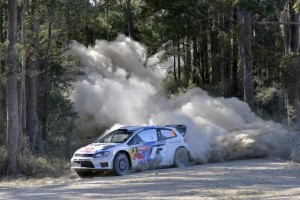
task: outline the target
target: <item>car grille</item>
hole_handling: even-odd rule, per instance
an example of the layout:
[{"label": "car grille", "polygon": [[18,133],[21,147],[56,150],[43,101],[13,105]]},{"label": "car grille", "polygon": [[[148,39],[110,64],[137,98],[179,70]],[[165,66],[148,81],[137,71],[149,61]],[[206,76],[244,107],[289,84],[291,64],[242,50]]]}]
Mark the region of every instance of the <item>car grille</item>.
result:
[{"label": "car grille", "polygon": [[92,154],[75,154],[75,157],[92,157],[94,155]]},{"label": "car grille", "polygon": [[81,167],[94,168],[94,166],[92,162],[90,161],[81,161],[80,164],[81,162]]}]

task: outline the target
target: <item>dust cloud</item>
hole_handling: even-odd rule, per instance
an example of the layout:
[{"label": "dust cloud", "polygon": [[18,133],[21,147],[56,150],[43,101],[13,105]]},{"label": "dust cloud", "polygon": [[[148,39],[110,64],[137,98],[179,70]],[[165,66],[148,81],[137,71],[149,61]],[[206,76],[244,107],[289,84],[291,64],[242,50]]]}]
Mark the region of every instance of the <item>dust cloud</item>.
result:
[{"label": "dust cloud", "polygon": [[135,125],[150,125],[183,124],[187,125],[187,132],[186,137],[191,151],[191,155],[196,161],[205,163],[225,160],[272,156],[288,157],[290,133],[279,125],[271,121],[265,121],[253,114],[247,104],[235,98],[214,98],[208,95],[206,91],[199,88],[193,88],[181,96],[170,98],[159,89],[164,75],[150,67],[144,66],[145,60],[145,47],[138,43],[120,34],[114,42],[108,42],[103,40],[97,41],[94,47],[85,47],[79,43],[73,42],[70,53],[80,58],[85,75],[75,82],[72,98],[80,118],[78,123],[81,134],[97,137],[110,127],[117,128],[118,124]]}]

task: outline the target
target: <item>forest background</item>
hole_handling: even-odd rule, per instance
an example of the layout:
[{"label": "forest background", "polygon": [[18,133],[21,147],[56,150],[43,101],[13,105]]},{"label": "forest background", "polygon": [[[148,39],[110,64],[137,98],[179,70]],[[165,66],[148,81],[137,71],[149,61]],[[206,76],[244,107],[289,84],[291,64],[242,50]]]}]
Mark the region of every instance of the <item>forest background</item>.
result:
[{"label": "forest background", "polygon": [[161,62],[172,57],[174,62],[169,66],[162,89],[171,96],[180,94],[195,86],[199,86],[213,96],[236,97],[247,102],[252,111],[264,119],[270,119],[283,124],[288,128],[299,131],[300,127],[300,57],[299,53],[300,37],[300,0],[294,0],[230,0],[189,0],[183,1],[175,0],[30,0],[0,0],[0,169],[0,174],[23,174],[29,176],[58,176],[62,174],[72,154],[83,142],[75,136],[77,114],[69,97],[73,81],[84,73],[80,70],[80,63],[78,59],[66,54],[70,47],[71,42],[75,40],[87,46],[95,44],[96,40],[104,39],[112,42],[119,34],[123,34],[147,46],[147,58],[162,51]]}]

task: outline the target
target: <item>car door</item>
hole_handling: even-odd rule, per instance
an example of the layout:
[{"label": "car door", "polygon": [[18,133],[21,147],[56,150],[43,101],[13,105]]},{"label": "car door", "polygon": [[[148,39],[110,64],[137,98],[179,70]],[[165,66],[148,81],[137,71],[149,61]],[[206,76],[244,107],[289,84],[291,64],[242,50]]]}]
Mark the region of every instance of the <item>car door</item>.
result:
[{"label": "car door", "polygon": [[180,139],[179,141],[177,135],[172,129],[164,128],[159,128],[158,130],[157,128],[158,136],[158,144],[161,144],[160,149],[161,154],[163,157],[163,159],[161,163],[163,165],[172,165],[173,163],[174,157],[174,153],[177,148],[180,141]]},{"label": "car door", "polygon": [[147,129],[143,130],[138,133],[130,140],[128,144],[130,148],[129,153],[131,158],[132,168],[135,169],[139,169],[143,170],[149,168],[154,168],[153,164],[154,165],[157,165],[157,163],[153,163],[158,161],[158,158],[156,158],[156,153],[157,149],[155,148],[158,140],[157,130],[154,128],[150,129]]}]

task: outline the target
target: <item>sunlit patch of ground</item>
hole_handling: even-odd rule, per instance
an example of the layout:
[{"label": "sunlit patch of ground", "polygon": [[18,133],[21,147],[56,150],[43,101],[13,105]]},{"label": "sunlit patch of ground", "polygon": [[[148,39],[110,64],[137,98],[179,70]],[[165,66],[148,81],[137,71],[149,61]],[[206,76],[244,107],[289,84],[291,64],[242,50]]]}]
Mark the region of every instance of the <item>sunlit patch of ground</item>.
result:
[{"label": "sunlit patch of ground", "polygon": [[253,160],[231,161],[230,162],[196,165],[185,168],[174,168],[155,170],[133,173],[127,176],[120,177],[112,176],[99,176],[92,178],[80,179],[73,173],[61,178],[33,179],[28,180],[24,179],[10,181],[5,180],[0,183],[0,199],[107,199],[300,199],[300,164],[276,159],[257,159]]}]

